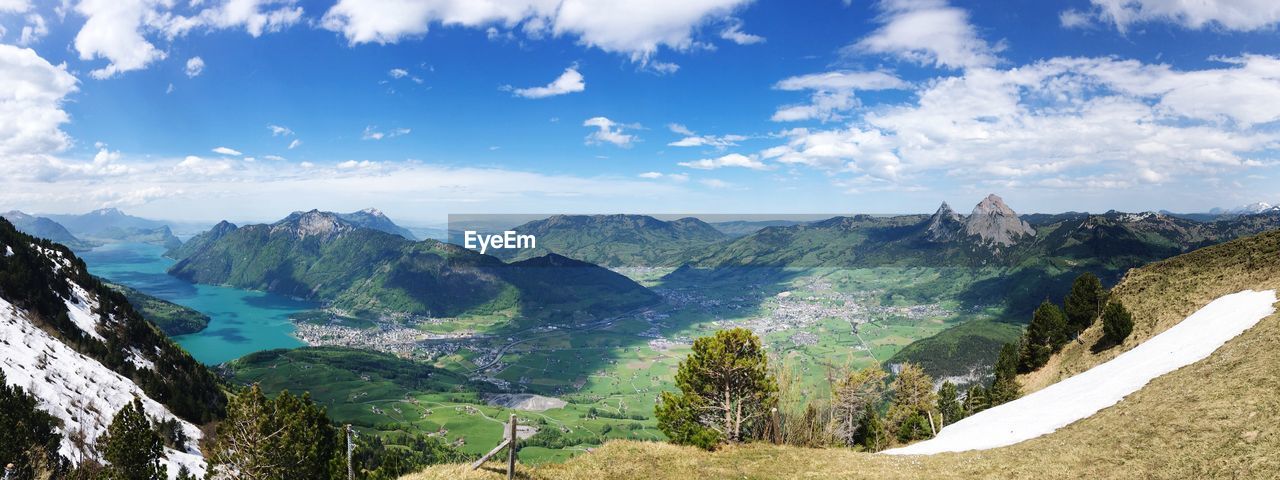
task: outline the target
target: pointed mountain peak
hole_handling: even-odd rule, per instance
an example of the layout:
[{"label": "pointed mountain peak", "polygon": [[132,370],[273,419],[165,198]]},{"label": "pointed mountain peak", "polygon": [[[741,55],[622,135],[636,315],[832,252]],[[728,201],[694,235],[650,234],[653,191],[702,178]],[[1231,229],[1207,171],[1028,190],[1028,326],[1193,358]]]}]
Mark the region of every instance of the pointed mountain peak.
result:
[{"label": "pointed mountain peak", "polygon": [[112,207],[113,208],[104,208],[95,210],[89,213],[94,215],[105,216],[124,216],[123,212],[116,208]]},{"label": "pointed mountain peak", "polygon": [[378,217],[386,217],[386,215],[382,212],[376,208],[371,207],[360,210],[358,213],[362,213],[367,214],[371,216]]},{"label": "pointed mountain peak", "polygon": [[944,201],[936,211],[934,215],[935,217],[940,216],[958,216],[958,214],[948,203]]}]

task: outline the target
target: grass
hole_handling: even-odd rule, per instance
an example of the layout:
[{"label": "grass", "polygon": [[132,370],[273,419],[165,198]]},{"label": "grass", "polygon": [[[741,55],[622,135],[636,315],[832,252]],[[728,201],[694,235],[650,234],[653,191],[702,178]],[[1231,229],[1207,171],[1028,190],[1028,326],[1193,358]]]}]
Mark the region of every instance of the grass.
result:
[{"label": "grass", "polygon": [[[1208,358],[1158,378],[1114,406],[1043,437],[993,450],[906,457],[861,453],[846,449],[807,449],[757,444],[729,447],[713,453],[655,442],[615,441],[561,464],[521,465],[521,478],[558,479],[632,478],[636,479],[699,478],[1130,478],[1182,479],[1187,478],[1272,478],[1280,468],[1280,381],[1280,315],[1271,315],[1226,344]],[[1084,335],[1085,342],[1068,347],[1041,372],[1024,378],[1028,392],[1107,360],[1166,329],[1217,297],[1247,289],[1280,289],[1280,231],[1211,247],[1130,272],[1114,293],[1135,315],[1136,331],[1123,345],[1095,354],[1088,350],[1098,335],[1096,326]],[[498,467],[492,464],[474,472],[457,465],[434,466],[403,480],[501,478]]]}]

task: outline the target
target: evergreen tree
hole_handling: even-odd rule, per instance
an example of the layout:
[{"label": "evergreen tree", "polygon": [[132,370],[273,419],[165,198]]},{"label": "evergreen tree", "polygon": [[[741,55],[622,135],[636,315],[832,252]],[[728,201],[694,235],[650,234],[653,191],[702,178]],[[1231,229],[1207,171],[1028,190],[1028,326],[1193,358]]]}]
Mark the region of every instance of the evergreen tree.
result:
[{"label": "evergreen tree", "polygon": [[1131,334],[1134,326],[1132,315],[1127,310],[1120,302],[1111,302],[1106,307],[1102,317],[1104,334],[1103,341],[1110,345],[1120,345]]},{"label": "evergreen tree", "polygon": [[64,467],[64,461],[57,453],[61,437],[56,430],[56,419],[46,412],[38,408],[38,399],[16,386],[8,386],[4,374],[0,370],[0,467],[11,462],[15,467],[13,474],[15,479],[26,479],[44,477],[60,472]]},{"label": "evergreen tree", "polygon": [[766,354],[758,337],[747,329],[736,328],[716,332],[713,336],[696,339],[688,357],[679,364],[675,382],[681,391],[680,395],[666,395],[655,411],[661,422],[673,431],[662,430],[670,436],[686,438],[690,435],[706,435],[689,425],[694,422],[719,434],[725,441],[738,442],[746,438],[776,403],[777,383],[768,371]]},{"label": "evergreen tree", "polygon": [[852,446],[858,443],[859,431],[866,421],[868,412],[875,410],[883,398],[885,386],[884,381],[887,374],[877,366],[865,368],[850,374],[833,389],[832,413],[835,436],[847,445]]},{"label": "evergreen tree", "polygon": [[153,428],[140,399],[136,398],[115,414],[106,435],[98,439],[97,446],[107,464],[102,472],[105,478],[113,480],[167,480],[167,469],[161,462],[163,455],[163,439]]},{"label": "evergreen tree", "polygon": [[1107,293],[1098,277],[1091,273],[1086,272],[1075,279],[1070,292],[1064,300],[1064,310],[1067,320],[1070,336],[1077,336],[1091,325],[1098,317],[1106,300]]},{"label": "evergreen tree", "polygon": [[[920,425],[924,425],[923,431],[931,435],[937,424],[937,395],[933,390],[933,381],[920,366],[910,363],[904,363],[890,387],[894,397],[886,416],[890,431],[898,433],[899,439],[903,441],[925,438],[920,436]],[[910,433],[904,438],[904,432]]]},{"label": "evergreen tree", "polygon": [[990,389],[987,393],[987,406],[993,406],[1002,404],[1020,397],[1020,387],[1017,381],[1017,373],[1019,349],[1017,345],[1010,343],[1002,347],[995,365],[995,378]]},{"label": "evergreen tree", "polygon": [[959,398],[959,393],[956,385],[949,381],[944,381],[938,392],[937,410],[940,412],[938,423],[939,427],[947,425],[958,421],[964,417],[964,408]]},{"label": "evergreen tree", "polygon": [[987,395],[987,391],[980,385],[973,385],[967,392],[964,400],[965,416],[970,416],[983,410],[990,407],[990,403]]},{"label": "evergreen tree", "polygon": [[879,451],[888,446],[889,439],[886,433],[883,420],[879,411],[873,408],[868,410],[864,413],[862,423],[857,432],[856,444],[868,451]]},{"label": "evergreen tree", "polygon": [[1054,304],[1046,300],[1037,308],[1027,329],[1023,340],[1020,370],[1024,372],[1030,372],[1038,369],[1046,363],[1052,354],[1068,341],[1066,319],[1061,310]]},{"label": "evergreen tree", "polygon": [[228,398],[227,418],[218,425],[217,438],[208,457],[212,471],[239,472],[239,478],[267,480],[299,478],[328,478],[336,472],[345,470],[341,434],[328,420],[324,409],[310,400],[309,396],[296,397],[284,391],[273,399],[265,396],[256,384]]}]

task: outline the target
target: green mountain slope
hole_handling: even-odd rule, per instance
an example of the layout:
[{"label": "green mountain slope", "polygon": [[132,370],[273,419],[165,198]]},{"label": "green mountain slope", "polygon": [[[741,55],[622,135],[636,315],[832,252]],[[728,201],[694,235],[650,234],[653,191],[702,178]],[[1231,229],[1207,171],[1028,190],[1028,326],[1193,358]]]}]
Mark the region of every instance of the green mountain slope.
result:
[{"label": "green mountain slope", "polygon": [[596,264],[614,267],[635,266],[678,266],[691,252],[727,238],[727,235],[701,220],[690,217],[666,221],[643,215],[556,215],[546,219],[529,222],[514,228],[517,233],[536,235],[538,248],[509,251],[496,250],[501,259],[521,260],[552,253]]},{"label": "green mountain slope", "polygon": [[155,325],[167,335],[172,336],[183,335],[197,332],[202,330],[208,326],[210,319],[207,315],[193,309],[151,296],[129,287],[123,285],[107,282],[103,282],[106,286],[123,294],[133,308],[141,314],[143,318]]},{"label": "green mountain slope", "polygon": [[[271,225],[250,225],[221,232],[192,242],[201,246],[184,257],[168,271],[177,277],[198,283],[223,284],[328,302],[330,306],[354,315],[402,315],[442,317],[515,310],[523,313],[564,311],[569,308],[589,313],[606,313],[627,310],[656,300],[654,294],[617,274],[590,264],[557,265],[550,268],[524,268],[531,265],[508,265],[495,258],[431,239],[415,243],[396,235],[357,226],[332,213],[315,211],[296,213]],[[540,275],[559,275],[554,281],[540,281]]]},{"label": "green mountain slope", "polygon": [[11,223],[20,231],[29,235],[46,239],[66,246],[74,250],[86,250],[94,248],[98,244],[83,240],[76,237],[62,225],[48,218],[29,215],[15,210],[0,215]]},{"label": "green mountain slope", "polygon": [[106,208],[79,215],[46,215],[51,219],[63,225],[71,232],[84,239],[112,242],[129,242],[148,243],[173,248],[177,247],[182,243],[164,222],[132,216],[114,208]]}]

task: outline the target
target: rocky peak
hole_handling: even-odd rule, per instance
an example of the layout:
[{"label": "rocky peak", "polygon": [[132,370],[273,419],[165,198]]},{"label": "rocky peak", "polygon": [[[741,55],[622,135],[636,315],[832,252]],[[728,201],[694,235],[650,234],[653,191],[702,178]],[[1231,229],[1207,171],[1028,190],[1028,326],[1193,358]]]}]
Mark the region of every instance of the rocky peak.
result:
[{"label": "rocky peak", "polygon": [[272,232],[287,231],[294,233],[300,238],[315,236],[330,237],[340,233],[354,229],[353,225],[340,219],[337,214],[330,212],[325,212],[313,209],[307,212],[295,212],[288,217],[272,226]]},{"label": "rocky peak", "polygon": [[943,202],[937,210],[930,218],[926,227],[926,240],[933,242],[941,242],[953,240],[959,238],[961,233],[964,229],[963,221],[963,217],[952,209],[947,202]]},{"label": "rocky peak", "polygon": [[359,211],[356,213],[361,213],[366,214],[370,216],[377,217],[386,218],[385,214],[376,208],[371,207]]},{"label": "rocky peak", "polygon": [[1035,230],[1026,222],[1021,220],[1013,210],[1007,206],[999,196],[991,194],[977,204],[970,215],[965,221],[965,230],[967,234],[979,237],[983,243],[1004,246],[1010,246],[1017,242],[1021,236],[1035,236]]}]

